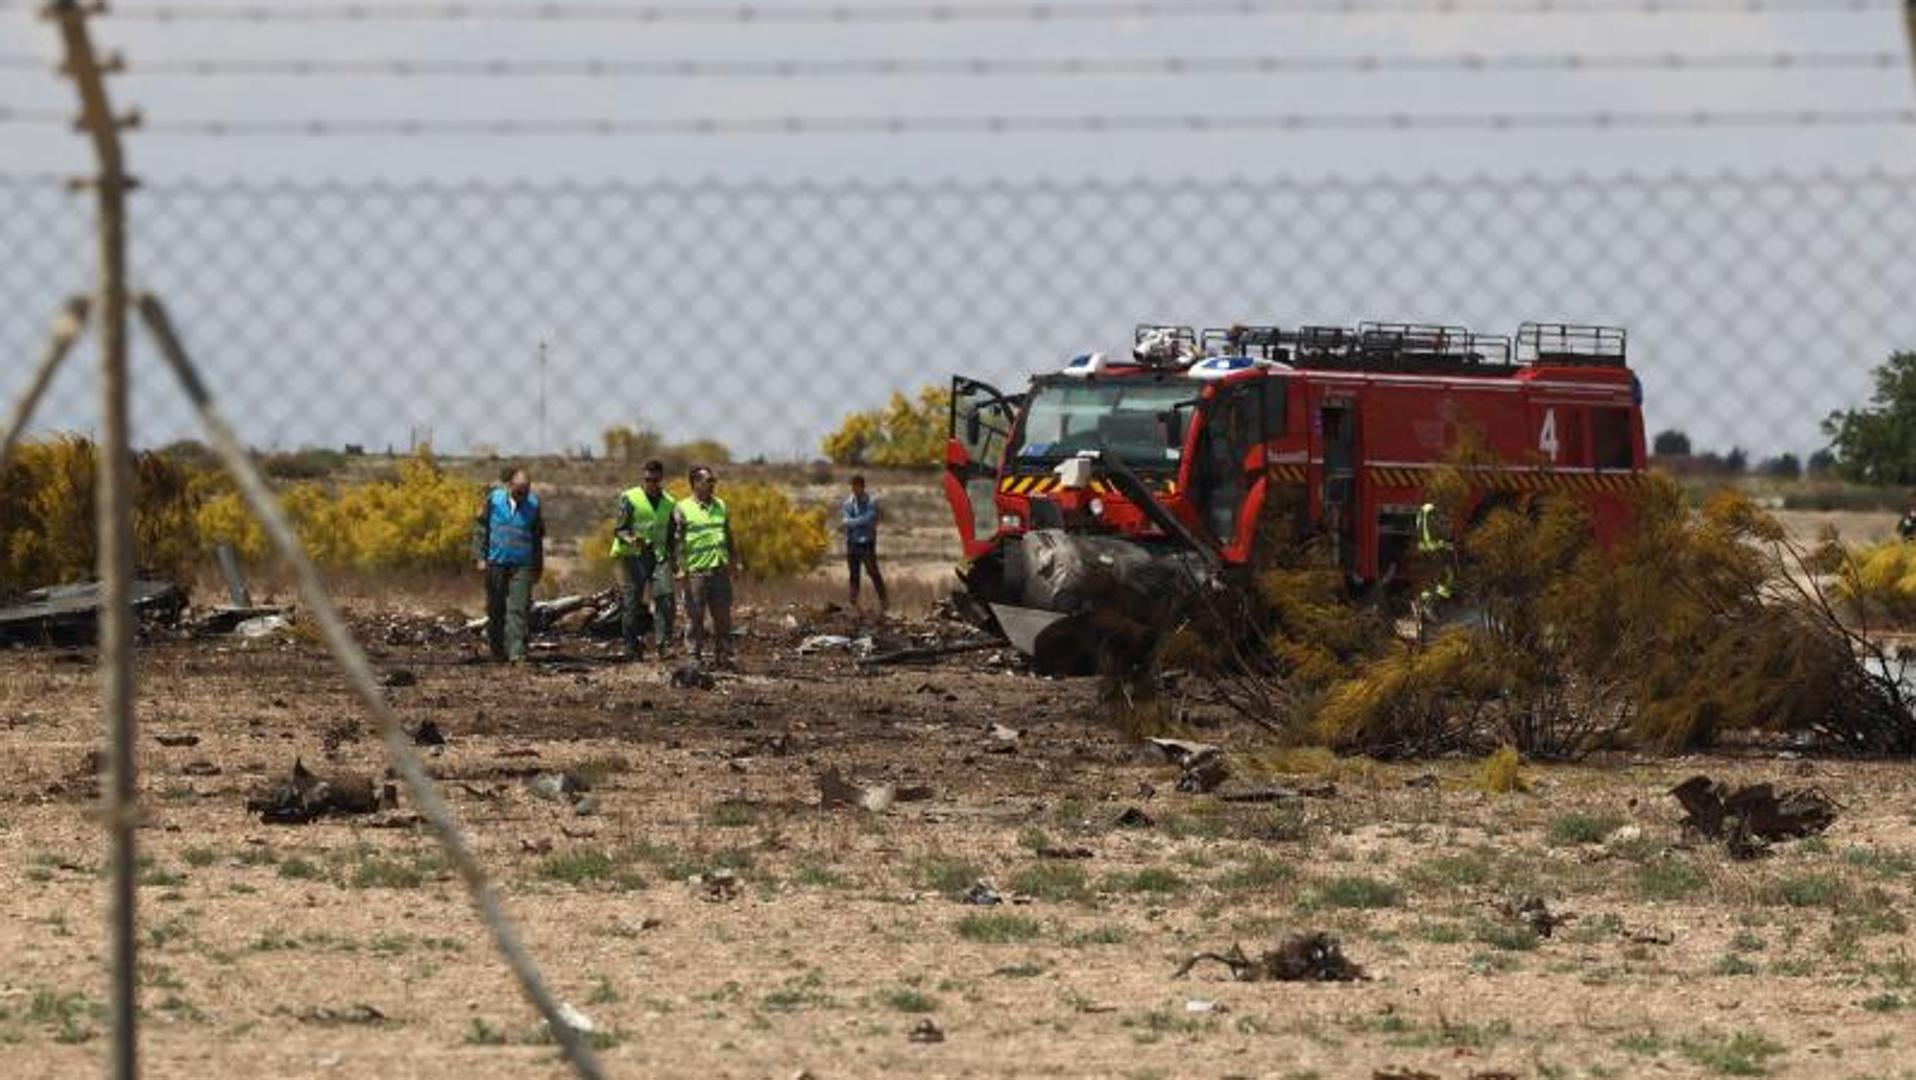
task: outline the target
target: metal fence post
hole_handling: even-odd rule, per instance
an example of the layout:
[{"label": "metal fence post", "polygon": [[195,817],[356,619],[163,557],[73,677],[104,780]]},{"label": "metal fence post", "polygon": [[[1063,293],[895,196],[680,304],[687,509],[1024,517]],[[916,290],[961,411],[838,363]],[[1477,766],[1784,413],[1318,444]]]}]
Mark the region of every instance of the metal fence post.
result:
[{"label": "metal fence post", "polygon": [[96,493],[97,523],[102,604],[97,643],[103,718],[109,737],[109,782],[105,791],[105,818],[111,840],[111,981],[109,1010],[112,1038],[109,1073],[118,1080],[131,1080],[138,1075],[137,1033],[136,834],[138,819],[134,750],[135,628],[130,602],[134,568],[126,331],[127,310],[124,197],[128,184],[114,117],[87,29],[87,10],[73,0],[53,0],[43,12],[59,24],[65,47],[65,70],[75,81],[83,110],[81,124],[91,137],[100,169],[93,183],[98,200],[98,313],[101,347],[101,416]]}]

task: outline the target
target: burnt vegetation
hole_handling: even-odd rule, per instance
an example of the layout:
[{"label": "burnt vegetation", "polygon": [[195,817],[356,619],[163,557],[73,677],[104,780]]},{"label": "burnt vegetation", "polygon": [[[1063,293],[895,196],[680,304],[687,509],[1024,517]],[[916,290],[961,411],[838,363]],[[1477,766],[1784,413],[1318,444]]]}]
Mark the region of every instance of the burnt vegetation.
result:
[{"label": "burnt vegetation", "polygon": [[1228,708],[1290,743],[1387,758],[1512,748],[1533,759],[1571,759],[1605,747],[1667,753],[1710,747],[1732,734],[1784,733],[1828,751],[1894,756],[1916,752],[1916,734],[1898,661],[1874,637],[1840,586],[1859,572],[1833,536],[1810,548],[1792,539],[1775,519],[1737,492],[1720,493],[1693,510],[1675,480],[1652,474],[1636,495],[1628,534],[1607,546],[1595,544],[1585,509],[1575,500],[1538,494],[1481,501],[1471,514],[1464,465],[1437,483],[1434,497],[1462,527],[1454,540],[1454,593],[1430,618],[1416,619],[1386,585],[1355,595],[1325,550],[1307,541],[1259,573],[1262,625],[1249,645],[1212,635],[1171,633],[1159,661],[1198,676],[1182,682],[1194,699]]}]

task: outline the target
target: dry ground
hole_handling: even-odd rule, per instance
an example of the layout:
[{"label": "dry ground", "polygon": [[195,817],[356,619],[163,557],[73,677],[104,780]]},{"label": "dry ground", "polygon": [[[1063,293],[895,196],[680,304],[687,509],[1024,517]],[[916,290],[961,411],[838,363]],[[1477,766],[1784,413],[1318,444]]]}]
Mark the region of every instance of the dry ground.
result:
[{"label": "dry ground", "polygon": [[[681,1077],[895,1076],[1359,1077],[1394,1068],[1432,1077],[1909,1076],[1916,975],[1908,918],[1916,912],[1916,780],[1908,765],[1741,756],[1527,768],[1530,793],[1492,797],[1473,789],[1474,762],[1316,764],[1335,794],[1255,807],[1174,792],[1175,772],[1103,722],[1093,682],[1040,680],[977,654],[863,675],[843,656],[795,656],[805,630],[855,630],[841,615],[787,628],[781,602],[837,595],[829,569],[804,588],[754,594],[743,672],[706,691],[672,689],[659,665],[614,666],[584,645],[520,671],[473,665],[471,644],[414,635],[423,620],[361,594],[357,617],[381,664],[418,677],[389,693],[410,723],[433,719],[452,739],[432,764],[558,993],[605,1028],[603,1056],[613,1076]],[[382,769],[372,737],[341,740],[356,713],[318,648],[296,637],[264,642],[155,642],[145,654],[142,689],[144,1056],[151,1077],[358,1075],[481,1078],[565,1075],[422,830],[346,820],[269,827],[244,810],[245,795],[301,758],[324,771]],[[86,759],[98,740],[89,654],[0,651],[0,1076],[67,1077],[101,1070],[105,882]],[[1820,785],[1844,804],[1832,832],[1747,864],[1681,838],[1667,788],[1692,772]],[[1232,984],[1214,965],[1173,980],[1186,955],[1240,941],[1251,952],[1307,928],[1331,930],[1372,979],[1356,984]],[[936,494],[891,477],[898,578],[924,581],[949,555]],[[859,779],[929,785],[932,797],[879,812],[817,809],[816,774],[831,765]],[[583,816],[528,792],[525,776],[567,767],[594,778],[598,812]],[[1575,920],[1541,940],[1497,912],[1514,895],[1539,895]],[[1017,902],[978,908],[956,898],[981,876]],[[723,868],[737,875],[737,895],[712,900],[698,879]],[[1853,540],[1887,531],[1890,514],[1841,518]],[[986,733],[995,721],[1024,731],[1008,753]],[[927,1018],[946,1034],[930,1045],[907,1038]],[[1141,829],[1112,824],[1130,806],[1155,820]],[[413,604],[473,603],[459,588]],[[1200,737],[1243,746],[1248,733],[1222,729]],[[1045,849],[1087,849],[1083,860],[1040,857]],[[162,746],[155,737],[190,734],[197,746]],[[582,508],[604,494],[579,478]],[[1806,537],[1821,521],[1783,515]]]},{"label": "dry ground", "polygon": [[[602,1026],[610,1073],[630,1077],[956,1076],[1363,1077],[1395,1067],[1437,1077],[1910,1076],[1916,970],[1908,919],[1916,910],[1916,780],[1908,765],[1745,756],[1527,769],[1530,793],[1495,797],[1473,790],[1474,762],[1319,765],[1335,793],[1272,805],[1237,805],[1173,791],[1175,772],[1099,721],[1094,682],[1039,680],[975,654],[863,676],[842,656],[797,657],[779,610],[753,619],[742,671],[709,691],[672,689],[659,665],[608,665],[589,647],[519,670],[472,665],[465,641],[416,642],[406,619],[360,610],[380,663],[418,678],[389,692],[408,721],[435,720],[452,742],[432,764],[558,993]],[[381,768],[376,739],[327,740],[354,711],[317,648],[296,637],[267,642],[157,643],[146,653],[142,691],[144,1056],[151,1077],[355,1075],[480,1078],[565,1075],[422,830],[343,820],[272,827],[244,810],[245,793],[301,759],[324,770]],[[79,1076],[102,1069],[104,881],[84,759],[97,740],[87,657],[41,650],[0,653],[0,1073],[14,1078]],[[1694,771],[1820,785],[1844,804],[1831,833],[1750,864],[1681,840],[1668,787]],[[1262,946],[1306,928],[1332,931],[1372,978],[1356,984],[1233,984],[1214,966],[1172,979],[1193,950]],[[867,780],[929,785],[932,797],[879,812],[817,809],[816,773],[828,765]],[[593,815],[532,796],[524,776],[567,767],[595,779]],[[1499,900],[1534,893],[1576,919],[1543,940],[1497,912]],[[980,908],[956,897],[981,876],[1018,902]],[[695,879],[725,868],[737,875],[737,895],[715,900]],[[1007,753],[986,732],[993,721],[1023,730]],[[946,1035],[930,1045],[907,1038],[927,1018]],[[1155,819],[1147,828],[1112,824],[1130,806]],[[1044,849],[1086,848],[1088,859],[1041,858]],[[155,736],[189,735],[197,746],[162,746]]]}]

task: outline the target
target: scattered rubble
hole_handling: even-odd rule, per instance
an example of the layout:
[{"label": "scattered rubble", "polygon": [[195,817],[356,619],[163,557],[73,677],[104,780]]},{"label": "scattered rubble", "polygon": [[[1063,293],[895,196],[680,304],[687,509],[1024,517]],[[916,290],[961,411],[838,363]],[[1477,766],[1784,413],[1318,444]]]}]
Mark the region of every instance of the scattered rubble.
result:
[{"label": "scattered rubble", "polygon": [[1047,845],[1036,849],[1036,857],[1050,859],[1078,860],[1093,858],[1095,853],[1089,848],[1081,846],[1065,847],[1051,846]]},{"label": "scattered rubble", "polygon": [[912,1028],[907,1037],[909,1042],[921,1044],[934,1044],[944,1042],[946,1037],[944,1032],[931,1018],[923,1018]]},{"label": "scattered rubble", "polygon": [[197,734],[187,733],[156,733],[154,737],[155,741],[164,747],[177,748],[197,746],[201,739]]},{"label": "scattered rubble", "polygon": [[[26,592],[0,611],[0,643],[49,644],[73,644],[93,641],[102,603],[101,586],[97,581],[59,585]],[[188,599],[184,588],[170,581],[136,580],[131,583],[131,606],[140,618],[170,625],[177,623]]]},{"label": "scattered rubble", "polygon": [[290,628],[292,619],[283,614],[266,614],[245,619],[234,626],[232,632],[234,636],[250,640],[256,640],[266,638],[282,632]]},{"label": "scattered rubble", "polygon": [[426,747],[443,747],[447,745],[448,739],[435,721],[428,719],[423,721],[409,733],[411,739],[414,745]]},{"label": "scattered rubble", "polygon": [[327,778],[311,772],[296,758],[290,777],[272,784],[246,801],[247,811],[259,813],[263,822],[270,824],[304,824],[327,815],[341,816],[371,814],[397,805],[397,791],[393,784],[376,785],[370,777],[347,774]]},{"label": "scattered rubble", "polygon": [[993,906],[1003,903],[1003,898],[999,891],[988,880],[980,879],[972,884],[960,897],[962,903],[979,906]]},{"label": "scattered rubble", "polygon": [[1710,839],[1723,841],[1732,858],[1751,859],[1764,855],[1772,841],[1804,837],[1825,831],[1835,820],[1836,806],[1826,794],[1815,788],[1776,790],[1769,782],[1734,787],[1699,773],[1669,791],[1685,809],[1684,830]]},{"label": "scattered rubble", "polygon": [[528,792],[536,797],[550,801],[560,801],[575,805],[584,800],[586,793],[591,791],[592,786],[589,780],[575,771],[537,773],[524,782]]},{"label": "scattered rubble", "polygon": [[699,898],[708,902],[722,902],[736,899],[740,892],[740,884],[736,876],[731,870],[721,869],[708,874],[694,875],[688,879],[688,884],[696,891]]},{"label": "scattered rubble", "polygon": [[1115,827],[1124,828],[1148,828],[1155,825],[1155,820],[1149,815],[1137,807],[1128,807],[1111,822]]},{"label": "scattered rubble", "polygon": [[1209,960],[1228,966],[1234,980],[1244,982],[1269,981],[1353,981],[1367,978],[1362,969],[1343,955],[1338,939],[1322,932],[1295,935],[1257,958],[1248,957],[1237,943],[1224,953],[1202,952],[1193,954],[1172,977],[1184,978],[1198,963]]},{"label": "scattered rubble", "polygon": [[674,688],[685,689],[713,690],[716,686],[716,679],[709,673],[689,663],[678,666],[671,672],[670,683]]},{"label": "scattered rubble", "polygon": [[1552,912],[1543,898],[1535,896],[1505,898],[1497,907],[1499,914],[1508,919],[1526,924],[1539,938],[1551,938],[1556,928],[1575,919],[1575,914]]}]

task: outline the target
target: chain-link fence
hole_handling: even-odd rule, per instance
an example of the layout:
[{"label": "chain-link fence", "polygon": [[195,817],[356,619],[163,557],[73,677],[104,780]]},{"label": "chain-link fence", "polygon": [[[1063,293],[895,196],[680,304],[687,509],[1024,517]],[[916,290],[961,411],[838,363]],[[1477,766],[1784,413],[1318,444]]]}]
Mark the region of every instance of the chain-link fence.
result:
[{"label": "chain-link fence", "polygon": [[[1822,445],[1819,420],[1868,397],[1870,368],[1916,340],[1916,175],[1871,171],[1793,175],[1045,181],[847,184],[706,182],[587,185],[154,183],[134,194],[133,282],[166,298],[195,354],[222,390],[246,439],[262,447],[399,447],[428,439],[443,451],[551,452],[598,446],[605,427],[641,423],[673,439],[718,438],[741,456],[810,457],[841,416],[960,372],[1013,384],[1082,350],[1124,348],[1134,322],[1332,324],[1368,319],[1444,321],[1505,333],[1527,318],[1626,325],[1651,427],[1685,429],[1698,447],[1804,454]],[[30,366],[61,298],[89,283],[89,203],[50,178],[0,178],[0,346],[9,394]],[[138,440],[155,445],[192,431],[187,406],[135,355],[141,373]],[[53,388],[39,426],[85,430],[92,425],[85,368],[74,364]]]}]

